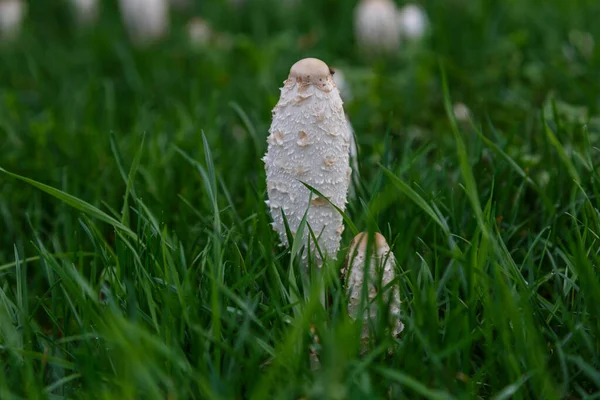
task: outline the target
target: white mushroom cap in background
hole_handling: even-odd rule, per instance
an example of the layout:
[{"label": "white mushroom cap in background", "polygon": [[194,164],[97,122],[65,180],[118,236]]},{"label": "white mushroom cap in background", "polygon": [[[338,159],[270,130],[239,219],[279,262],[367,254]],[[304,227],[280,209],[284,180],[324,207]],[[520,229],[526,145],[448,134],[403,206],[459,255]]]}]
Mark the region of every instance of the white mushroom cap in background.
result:
[{"label": "white mushroom cap in background", "polygon": [[463,103],[458,102],[460,103],[455,103],[453,106],[453,112],[457,121],[464,122],[469,121],[471,117],[471,113],[469,108]]},{"label": "white mushroom cap in background", "polygon": [[99,4],[98,0],[69,0],[75,18],[77,22],[80,26],[87,26],[91,25],[96,22],[99,12]]},{"label": "white mushroom cap in background", "polygon": [[167,0],[119,0],[122,19],[132,40],[138,44],[146,44],[157,40],[166,35],[169,27],[169,5]]},{"label": "white mushroom cap in background", "polygon": [[[336,258],[344,228],[342,216],[327,200],[319,197],[311,193],[301,182],[306,183],[316,189],[341,210],[345,209],[351,173],[349,161],[350,134],[341,99],[329,68],[323,61],[311,57],[299,61],[292,66],[288,79],[284,83],[279,101],[273,110],[273,119],[269,132],[267,152],[264,159],[267,178],[268,204],[273,220],[273,229],[278,232],[283,245],[288,245],[282,210],[286,215],[291,232],[295,235],[307,209],[307,222],[319,239],[319,249],[330,258]],[[311,238],[311,252],[316,256],[319,266],[321,261]],[[308,229],[305,229],[302,242],[305,246],[308,241]],[[307,250],[302,257],[306,262]]]},{"label": "white mushroom cap in background", "polygon": [[228,50],[233,46],[234,42],[232,38],[228,33],[215,31],[209,22],[200,17],[194,17],[188,22],[187,27],[188,39],[191,46],[197,50],[208,47],[223,50]]},{"label": "white mushroom cap in background", "polygon": [[21,27],[27,11],[27,6],[22,0],[0,0],[0,40],[11,40],[15,38],[19,35]]},{"label": "white mushroom cap in background", "polygon": [[211,26],[203,19],[199,17],[194,17],[189,21],[187,25],[188,33],[189,40],[192,45],[198,47],[202,47],[208,45],[211,40],[213,36],[213,32]]},{"label": "white mushroom cap in background", "polygon": [[367,53],[373,54],[382,53],[394,53],[399,49],[400,43],[400,28],[398,24],[398,10],[396,4],[391,0],[361,0],[354,12],[354,27],[357,44]]},{"label": "white mushroom cap in background", "polygon": [[400,9],[398,16],[398,22],[401,34],[404,39],[413,40],[421,39],[425,34],[429,26],[428,18],[424,10],[420,6],[413,4],[408,4]]},{"label": "white mushroom cap in background", "polygon": [[[348,315],[356,321],[362,310],[363,320],[363,327],[362,336],[363,341],[367,341],[371,335],[370,328],[377,325],[378,314],[384,310],[378,308],[377,296],[382,296],[383,304],[389,305],[389,310],[385,310],[389,317],[388,321],[391,327],[391,335],[396,336],[405,328],[400,320],[400,299],[398,285],[393,283],[395,276],[396,260],[385,238],[379,233],[375,233],[370,244],[367,232],[361,232],[352,240],[344,268],[342,270],[342,276],[348,297]],[[363,300],[363,286],[367,278],[367,298]],[[367,248],[371,248],[371,255],[367,254]],[[364,270],[368,268],[368,273]]]}]

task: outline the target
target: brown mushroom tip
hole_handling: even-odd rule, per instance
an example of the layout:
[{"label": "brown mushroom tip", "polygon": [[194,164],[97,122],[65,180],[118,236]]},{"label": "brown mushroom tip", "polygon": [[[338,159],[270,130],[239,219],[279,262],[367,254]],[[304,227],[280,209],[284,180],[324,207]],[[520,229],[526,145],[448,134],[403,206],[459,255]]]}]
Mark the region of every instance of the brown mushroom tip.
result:
[{"label": "brown mushroom tip", "polygon": [[[363,252],[367,250],[366,249],[368,242],[368,236],[369,238],[368,232],[361,232],[351,241],[350,248],[353,249],[359,246],[359,251]],[[384,236],[377,232],[374,232],[373,238],[376,251],[385,248],[390,248]]]},{"label": "brown mushroom tip", "polygon": [[329,67],[325,62],[315,58],[306,58],[297,62],[291,67],[289,76],[300,82],[309,84],[323,82],[332,75]]}]

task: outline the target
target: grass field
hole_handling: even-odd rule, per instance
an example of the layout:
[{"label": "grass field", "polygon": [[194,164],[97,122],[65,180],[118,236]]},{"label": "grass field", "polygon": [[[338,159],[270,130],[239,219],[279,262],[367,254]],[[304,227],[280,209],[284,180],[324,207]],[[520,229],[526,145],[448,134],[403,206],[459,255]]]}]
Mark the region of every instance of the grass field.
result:
[{"label": "grass field", "polygon": [[[218,0],[199,2],[195,10],[231,39],[228,47],[190,48],[185,38],[186,15],[173,13],[171,36],[152,47],[137,49],[129,46],[114,3],[107,1],[100,24],[89,32],[78,32],[61,2],[32,2],[20,41],[0,49],[0,398],[199,399],[600,399],[600,50],[593,42],[600,37],[598,0],[423,0],[432,25],[428,36],[420,43],[408,44],[393,58],[368,61],[355,47],[352,29],[353,0],[303,0],[294,12],[264,0],[254,0],[240,12]],[[359,329],[346,315],[346,298],[338,275],[353,232],[347,226],[338,260],[309,279],[270,227],[263,162],[271,111],[292,63],[310,55],[342,69],[354,95],[345,105],[359,142],[360,182],[346,212],[358,230],[377,230],[385,236],[396,254],[405,328],[400,338],[376,337],[362,356]],[[310,368],[311,327],[318,333],[320,368]],[[455,103],[467,104],[473,119],[456,121],[451,112]]]}]

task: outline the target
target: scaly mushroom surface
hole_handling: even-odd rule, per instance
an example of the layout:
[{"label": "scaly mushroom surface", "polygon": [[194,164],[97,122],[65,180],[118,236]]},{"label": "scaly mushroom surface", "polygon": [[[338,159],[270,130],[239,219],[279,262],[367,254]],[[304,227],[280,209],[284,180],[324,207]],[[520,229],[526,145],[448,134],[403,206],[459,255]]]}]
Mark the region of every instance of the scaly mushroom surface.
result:
[{"label": "scaly mushroom surface", "polygon": [[[345,209],[351,173],[349,161],[350,132],[339,93],[329,68],[323,61],[309,57],[293,65],[281,91],[280,99],[272,112],[273,118],[268,137],[268,149],[264,159],[267,178],[268,204],[273,220],[273,229],[278,232],[283,245],[288,245],[282,210],[287,219],[291,232],[295,235],[307,209],[307,221],[317,237],[320,250],[328,257],[335,258],[339,249],[341,237],[344,228],[342,216],[329,202],[341,209]],[[327,199],[311,194],[302,181],[318,190]],[[316,257],[318,266],[322,261],[311,239],[311,250]],[[302,239],[305,246],[308,242],[308,229],[305,229]],[[306,262],[307,250],[302,256]]]}]

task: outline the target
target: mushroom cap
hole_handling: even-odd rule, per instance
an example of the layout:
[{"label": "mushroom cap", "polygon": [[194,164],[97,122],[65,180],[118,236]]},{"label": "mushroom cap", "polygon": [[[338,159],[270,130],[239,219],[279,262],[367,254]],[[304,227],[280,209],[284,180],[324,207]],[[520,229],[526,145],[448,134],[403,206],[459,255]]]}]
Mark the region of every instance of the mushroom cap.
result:
[{"label": "mushroom cap", "polygon": [[327,78],[331,77],[331,71],[328,65],[324,62],[315,58],[305,58],[295,63],[290,69],[289,78],[295,78],[298,82],[306,84],[314,84],[324,82]]},{"label": "mushroom cap", "polygon": [[[350,244],[350,250],[349,254],[352,254],[357,248],[357,251],[362,253],[366,251],[367,246],[369,237],[368,232],[362,232],[357,235],[353,239]],[[375,232],[373,236],[374,250],[378,251],[382,250],[385,251],[389,250],[389,246],[384,236],[377,232]]]},{"label": "mushroom cap", "polygon": [[419,5],[410,4],[403,7],[398,13],[398,21],[401,28],[402,35],[409,39],[418,39],[422,37],[427,29],[428,21],[426,13]]}]

